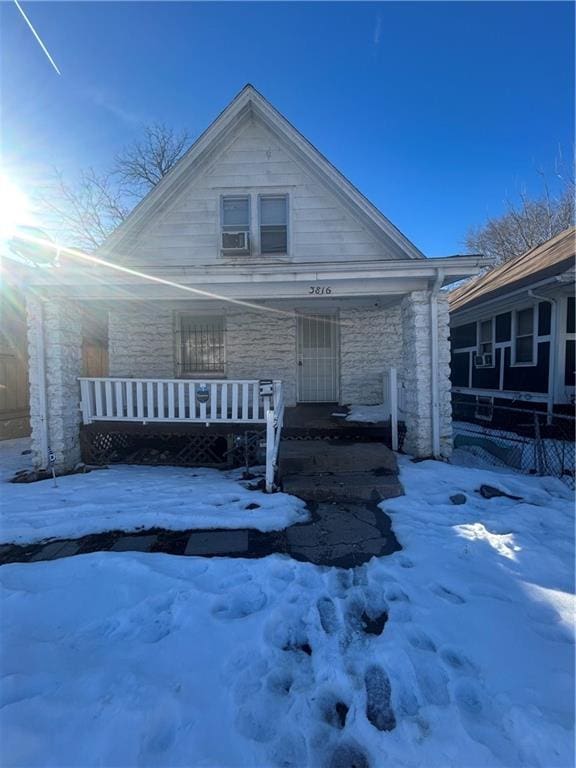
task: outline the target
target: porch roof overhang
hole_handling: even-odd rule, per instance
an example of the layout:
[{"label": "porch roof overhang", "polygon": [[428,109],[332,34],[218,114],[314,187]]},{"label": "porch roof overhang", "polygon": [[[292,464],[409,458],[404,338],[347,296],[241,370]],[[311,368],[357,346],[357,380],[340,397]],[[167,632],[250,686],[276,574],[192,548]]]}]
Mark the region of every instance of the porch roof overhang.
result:
[{"label": "porch roof overhang", "polygon": [[440,280],[442,286],[479,273],[492,262],[483,256],[459,256],[444,258],[408,260],[363,261],[334,264],[316,262],[293,264],[239,264],[234,269],[229,266],[130,268],[94,259],[89,266],[77,264],[67,258],[57,267],[35,270],[30,276],[29,285],[46,296],[64,296],[88,300],[167,300],[178,299],[221,300],[304,299],[319,296],[350,297],[398,295],[429,288]]}]

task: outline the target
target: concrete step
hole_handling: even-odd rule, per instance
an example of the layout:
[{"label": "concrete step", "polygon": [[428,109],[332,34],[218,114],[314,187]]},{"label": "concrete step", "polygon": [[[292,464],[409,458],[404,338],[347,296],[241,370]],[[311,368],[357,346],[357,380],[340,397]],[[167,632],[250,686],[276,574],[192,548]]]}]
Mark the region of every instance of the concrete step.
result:
[{"label": "concrete step", "polygon": [[311,441],[291,440],[283,440],[280,445],[279,460],[280,476],[296,474],[310,475],[326,472],[342,472],[375,471],[383,475],[388,474],[396,474],[398,470],[395,456],[393,452],[383,444],[374,442],[354,442],[315,440]]},{"label": "concrete step", "polygon": [[403,495],[403,489],[396,475],[382,475],[368,472],[346,472],[303,474],[287,474],[282,477],[282,487],[285,492],[299,497],[307,501],[314,501],[318,502],[356,500],[378,502],[384,499],[391,498]]}]

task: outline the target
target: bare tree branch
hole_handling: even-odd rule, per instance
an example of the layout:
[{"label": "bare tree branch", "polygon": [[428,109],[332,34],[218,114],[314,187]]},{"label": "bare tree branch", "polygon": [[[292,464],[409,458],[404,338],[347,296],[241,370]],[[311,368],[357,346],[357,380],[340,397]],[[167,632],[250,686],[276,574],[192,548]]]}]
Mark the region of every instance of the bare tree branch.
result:
[{"label": "bare tree branch", "polygon": [[78,178],[73,182],[67,181],[61,172],[55,170],[53,180],[37,194],[38,200],[46,214],[44,224],[58,241],[89,251],[97,249],[111,232],[124,221],[136,203],[167,174],[183,155],[189,143],[189,136],[185,132],[177,133],[162,124],[155,124],[143,127],[143,136],[118,154],[109,168],[100,173],[89,167],[80,171]]},{"label": "bare tree branch", "polygon": [[519,192],[520,203],[514,204],[508,199],[506,212],[498,217],[489,217],[483,225],[469,230],[465,239],[465,245],[470,251],[482,253],[494,258],[496,264],[505,262],[538,245],[574,225],[575,221],[574,172],[561,172],[562,165],[560,157],[555,169],[555,175],[559,185],[559,191],[553,196],[546,174],[539,168],[538,173],[542,181],[543,191],[539,197],[530,198],[524,188]]}]

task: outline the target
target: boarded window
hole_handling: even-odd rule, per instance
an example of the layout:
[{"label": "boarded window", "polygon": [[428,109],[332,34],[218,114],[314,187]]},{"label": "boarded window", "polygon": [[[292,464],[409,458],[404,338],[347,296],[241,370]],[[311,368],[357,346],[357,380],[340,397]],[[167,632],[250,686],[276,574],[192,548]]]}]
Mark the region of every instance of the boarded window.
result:
[{"label": "boarded window", "polygon": [[259,198],[260,206],[260,245],[261,253],[266,254],[283,253],[287,253],[287,205],[288,201],[285,195],[277,195],[273,196],[262,196]]},{"label": "boarded window", "polygon": [[215,316],[196,316],[182,315],[179,319],[179,374],[183,376],[202,375],[225,375],[224,317]]}]

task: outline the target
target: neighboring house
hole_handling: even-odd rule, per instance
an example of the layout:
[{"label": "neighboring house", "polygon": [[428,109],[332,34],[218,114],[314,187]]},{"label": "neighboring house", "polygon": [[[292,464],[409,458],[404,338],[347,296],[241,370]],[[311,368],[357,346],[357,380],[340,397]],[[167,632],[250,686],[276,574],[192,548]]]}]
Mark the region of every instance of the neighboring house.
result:
[{"label": "neighboring house", "polygon": [[472,279],[449,294],[453,404],[455,416],[469,412],[473,403],[476,417],[491,420],[494,406],[545,408],[550,413],[573,412],[575,392],[575,302],[574,295],[576,230],[572,228],[483,275]]},{"label": "neighboring house", "polygon": [[30,432],[29,409],[28,364],[26,320],[26,306],[25,297],[20,286],[20,276],[21,268],[15,264],[7,265],[2,258],[0,290],[0,440],[27,436]]},{"label": "neighboring house", "polygon": [[[268,442],[277,441],[282,409],[310,403],[379,404],[383,399],[383,383],[392,367],[398,374],[406,435],[404,449],[418,456],[448,456],[451,449],[451,419],[447,300],[441,286],[480,272],[488,261],[477,256],[428,259],[251,86],[246,86],[160,183],[142,201],[97,254],[120,266],[116,270],[62,254],[60,267],[36,271],[28,301],[33,445],[37,465],[44,465],[51,450],[58,470],[67,470],[81,459],[79,432],[97,428],[99,445],[131,425],[142,437],[161,430],[209,437],[266,425]],[[107,376],[84,379],[80,404],[82,317],[88,308],[108,312]]]}]

